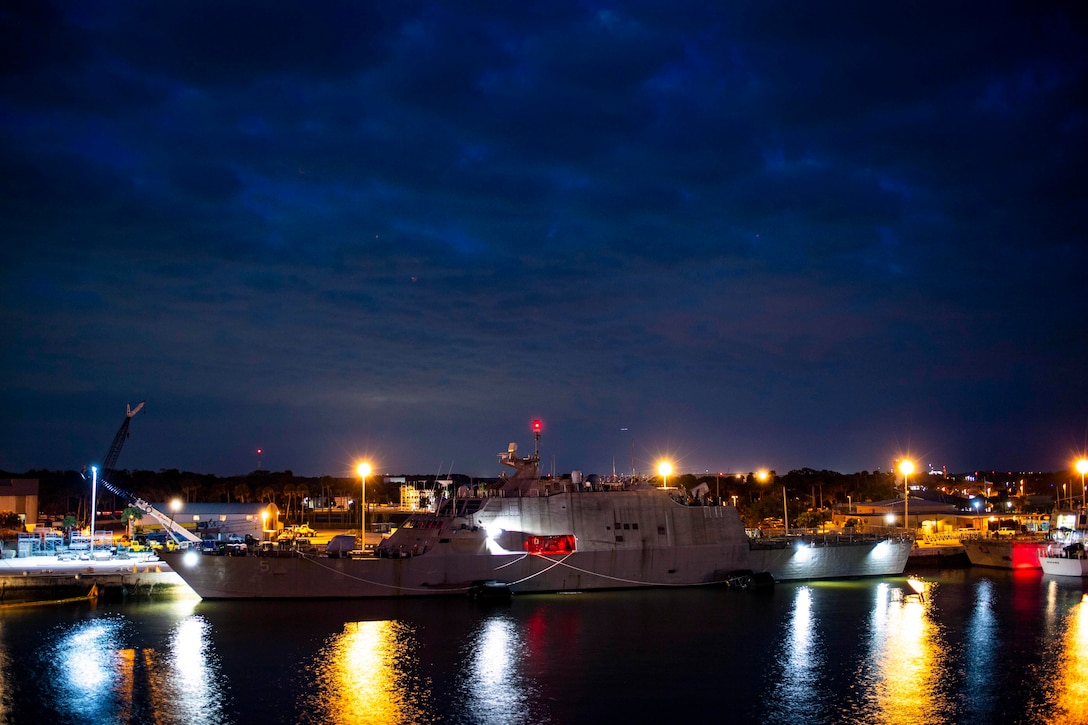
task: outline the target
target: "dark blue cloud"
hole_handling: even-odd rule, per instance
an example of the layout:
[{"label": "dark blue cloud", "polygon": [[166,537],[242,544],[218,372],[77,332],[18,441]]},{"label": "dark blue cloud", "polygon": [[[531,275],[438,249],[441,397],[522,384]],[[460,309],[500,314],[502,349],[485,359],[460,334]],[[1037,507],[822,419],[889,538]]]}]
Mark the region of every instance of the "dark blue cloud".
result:
[{"label": "dark blue cloud", "polygon": [[123,464],[232,473],[253,467],[252,449],[266,448],[265,464],[304,473],[343,473],[366,450],[394,470],[428,471],[443,460],[468,473],[494,474],[493,456],[541,415],[559,468],[608,469],[635,445],[638,466],[669,452],[693,470],[758,466],[876,469],[909,446],[953,468],[1060,468],[1088,434],[1084,292],[1086,66],[1084,13],[1059,3],[996,9],[980,3],[890,8],[869,4],[745,3],[734,5],[549,3],[538,8],[490,4],[324,2],[304,9],[255,3],[94,4],[13,3],[0,13],[0,234],[0,320],[5,331],[2,468],[75,467],[102,453],[127,402],[150,398]]}]

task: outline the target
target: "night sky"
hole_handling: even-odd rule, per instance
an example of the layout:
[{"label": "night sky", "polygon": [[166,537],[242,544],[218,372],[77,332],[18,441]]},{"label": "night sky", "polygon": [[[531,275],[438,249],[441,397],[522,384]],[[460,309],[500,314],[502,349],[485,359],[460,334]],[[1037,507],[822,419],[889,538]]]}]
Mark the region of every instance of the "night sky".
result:
[{"label": "night sky", "polygon": [[1088,23],[1080,3],[476,2],[15,2],[0,8],[0,470],[73,469],[103,459],[129,405],[145,399],[118,466],[234,475],[262,468],[344,476],[362,455],[380,472],[499,475],[496,457],[512,440],[531,452],[530,420],[542,418],[545,471],[647,471],[664,455],[682,472],[814,469],[885,470],[902,454],[948,470],[1067,470],[1088,441]]}]

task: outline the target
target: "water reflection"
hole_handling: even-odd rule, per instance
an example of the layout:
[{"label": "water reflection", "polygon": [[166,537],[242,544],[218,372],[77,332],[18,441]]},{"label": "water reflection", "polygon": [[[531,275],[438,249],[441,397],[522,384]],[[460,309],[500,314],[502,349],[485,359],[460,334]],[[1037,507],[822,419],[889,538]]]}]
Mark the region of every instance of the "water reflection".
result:
[{"label": "water reflection", "polygon": [[1060,676],[1058,682],[1056,719],[1066,722],[1088,722],[1088,597],[1082,597],[1082,601],[1073,607],[1068,615],[1065,636],[1065,650],[1058,664]]},{"label": "water reflection", "polygon": [[[1055,581],[1050,581],[1046,586],[1047,606],[1047,616],[1058,620],[1057,631],[1046,651],[1047,674],[1043,682],[1043,702],[1034,705],[1048,712],[1048,722],[1088,722],[1088,596],[1078,591],[1061,591]],[[1074,596],[1080,597],[1062,616],[1060,612],[1061,606]]]},{"label": "water reflection", "polygon": [[949,713],[951,703],[942,685],[946,666],[938,629],[931,617],[932,595],[928,594],[924,599],[903,595],[903,589],[884,583],[877,586],[876,600],[871,619],[871,631],[867,672],[861,673],[860,679],[868,693],[864,703],[864,722],[902,724],[939,722],[944,713]]},{"label": "water reflection", "polygon": [[472,645],[465,650],[467,676],[459,685],[465,704],[463,716],[465,721],[479,723],[509,723],[546,722],[547,718],[532,713],[530,689],[521,671],[521,661],[527,656],[523,629],[509,617],[497,614],[481,621],[478,631],[466,639]]},{"label": "water reflection", "polygon": [[68,713],[74,721],[91,722],[127,721],[131,718],[132,658],[122,656],[121,637],[124,622],[118,618],[102,618],[80,623],[61,636],[56,646],[50,677],[56,688],[55,701],[57,710]]},{"label": "water reflection", "polygon": [[303,696],[300,705],[299,721],[329,723],[377,722],[386,723],[431,722],[437,718],[429,711],[430,683],[414,674],[418,663],[418,647],[411,627],[397,621],[346,622],[343,632],[331,638],[314,658],[311,669],[315,685],[315,694]]},{"label": "water reflection", "polygon": [[83,621],[61,632],[54,647],[48,649],[47,671],[52,689],[51,698],[57,711],[76,722],[129,722],[188,723],[196,721],[223,721],[223,696],[207,624],[202,618],[190,614],[177,623],[171,633],[165,654],[153,647],[134,648],[125,644],[133,625],[123,617],[111,616]]},{"label": "water reflection", "polygon": [[0,723],[12,722],[12,694],[14,679],[11,672],[11,659],[8,653],[6,643],[7,639],[4,620],[0,620]]},{"label": "water reflection", "polygon": [[768,717],[772,722],[781,718],[793,722],[811,722],[816,720],[819,710],[818,684],[825,663],[814,624],[813,601],[813,591],[809,586],[797,588],[793,605],[777,660],[782,670],[776,674],[777,681],[772,691],[771,700],[768,704]]},{"label": "water reflection", "polygon": [[152,699],[158,722],[173,722],[182,723],[223,721],[224,699],[219,669],[219,660],[210,643],[210,626],[203,617],[190,616],[177,624],[170,636],[168,657],[162,662],[154,649],[143,652]]},{"label": "water reflection", "polygon": [[987,701],[992,700],[993,691],[991,686],[994,676],[994,666],[997,656],[996,645],[1000,640],[993,609],[994,585],[990,579],[984,579],[979,582],[975,591],[974,605],[968,618],[966,637],[967,650],[970,654],[965,663],[965,688],[963,694],[970,708],[988,712]]}]

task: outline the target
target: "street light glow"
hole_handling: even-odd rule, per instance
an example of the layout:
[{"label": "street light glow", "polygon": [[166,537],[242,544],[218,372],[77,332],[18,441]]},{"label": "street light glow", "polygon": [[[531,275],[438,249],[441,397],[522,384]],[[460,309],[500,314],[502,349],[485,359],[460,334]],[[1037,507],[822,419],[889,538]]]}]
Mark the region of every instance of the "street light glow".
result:
[{"label": "street light glow", "polygon": [[365,490],[366,478],[371,473],[371,466],[368,462],[364,461],[357,464],[356,470],[361,478],[361,489],[362,493],[360,511],[360,547],[365,548],[366,534],[365,524],[366,502]]},{"label": "street light glow", "polygon": [[1082,458],[1077,460],[1075,466],[1077,471],[1081,474],[1082,482],[1082,509],[1088,508],[1088,493],[1086,493],[1085,484],[1085,474],[1088,473],[1088,458]]},{"label": "street light glow", "polygon": [[909,488],[909,476],[915,471],[915,464],[910,458],[903,458],[899,464],[899,469],[904,477],[904,526],[908,532],[910,531],[909,518],[909,499],[910,495]]},{"label": "street light glow", "polygon": [[667,489],[667,477],[672,474],[673,468],[671,462],[663,460],[659,462],[657,469],[659,474],[663,479],[663,487]]}]

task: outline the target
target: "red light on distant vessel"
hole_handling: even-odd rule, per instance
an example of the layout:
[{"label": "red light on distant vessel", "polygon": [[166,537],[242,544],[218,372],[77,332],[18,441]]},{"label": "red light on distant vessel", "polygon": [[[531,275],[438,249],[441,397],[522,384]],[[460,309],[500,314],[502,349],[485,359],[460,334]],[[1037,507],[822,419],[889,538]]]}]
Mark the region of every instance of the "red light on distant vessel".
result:
[{"label": "red light on distant vessel", "polygon": [[542,429],[542,422],[538,419],[534,419],[531,424],[533,432],[539,433]]}]

